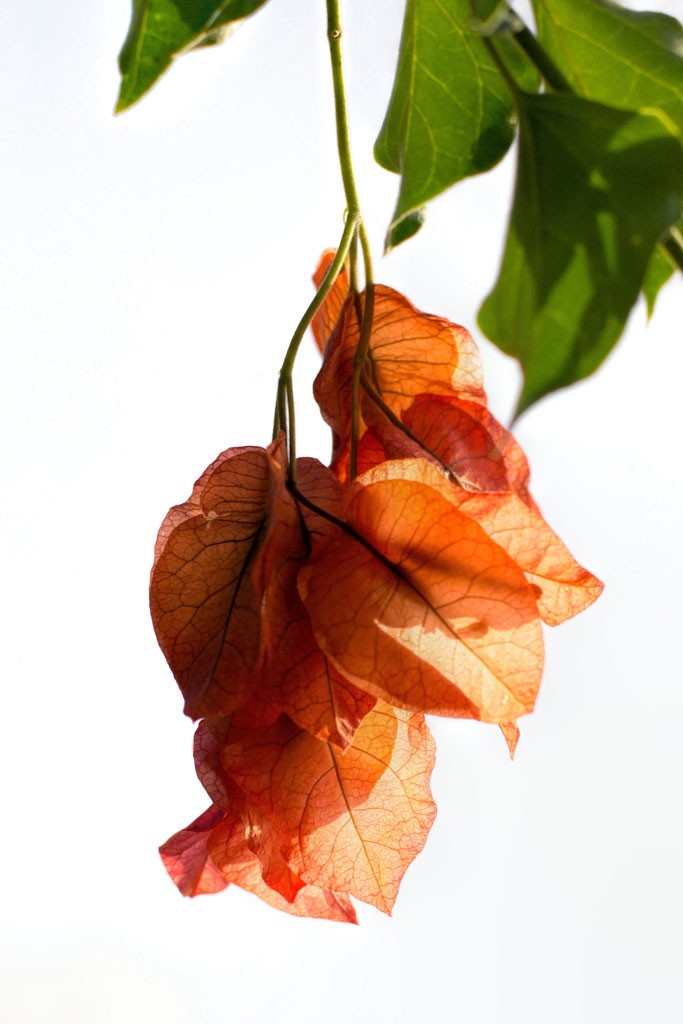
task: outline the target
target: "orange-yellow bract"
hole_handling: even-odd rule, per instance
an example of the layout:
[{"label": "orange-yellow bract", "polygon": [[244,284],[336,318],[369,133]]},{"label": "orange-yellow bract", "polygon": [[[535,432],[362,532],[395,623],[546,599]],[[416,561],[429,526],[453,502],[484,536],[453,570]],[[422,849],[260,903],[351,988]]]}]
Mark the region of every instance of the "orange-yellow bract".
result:
[{"label": "orange-yellow bract", "polygon": [[311,557],[300,575],[300,588],[319,642],[338,669],[396,706],[440,714],[504,722],[532,710],[542,671],[543,647],[535,594],[520,568],[474,519],[461,512],[434,487],[399,476],[402,470],[437,472],[428,462],[410,460],[390,464],[398,474],[393,479],[374,479],[384,468],[372,469],[349,485],[345,496],[346,518],[359,540],[341,530],[313,545]]},{"label": "orange-yellow bract", "polygon": [[[216,892],[233,882],[274,906],[297,915],[356,922],[350,895],[390,913],[404,872],[423,847],[436,812],[429,786],[435,751],[424,713],[497,722],[513,755],[519,736],[518,717],[533,710],[543,668],[542,620],[554,626],[587,607],[601,593],[601,582],[580,566],[543,518],[529,492],[529,468],[520,446],[488,410],[476,348],[466,329],[421,312],[391,288],[375,286],[374,313],[361,384],[357,437],[351,437],[352,374],[366,301],[363,293],[354,296],[346,269],[337,278],[311,325],[324,361],[313,390],[334,436],[331,467],[308,458],[289,466],[286,439],[281,432],[267,448],[229,448],[202,474],[187,502],[170,510],[159,532],[151,581],[151,609],[158,640],[185,698],[185,712],[200,721],[195,738],[195,769],[212,802],[208,810],[160,848],[168,872],[184,895]],[[315,274],[319,286],[335,254],[327,251]],[[356,449],[356,477],[351,479],[351,447]]]},{"label": "orange-yellow bract", "polygon": [[249,567],[254,558],[267,513],[269,480],[266,453],[260,448],[241,448],[222,453],[197,481],[189,501],[170,510],[159,532],[151,580],[150,597],[152,617],[159,643],[184,694],[186,713],[194,718],[209,714],[229,713],[243,702],[258,652],[260,609]]}]

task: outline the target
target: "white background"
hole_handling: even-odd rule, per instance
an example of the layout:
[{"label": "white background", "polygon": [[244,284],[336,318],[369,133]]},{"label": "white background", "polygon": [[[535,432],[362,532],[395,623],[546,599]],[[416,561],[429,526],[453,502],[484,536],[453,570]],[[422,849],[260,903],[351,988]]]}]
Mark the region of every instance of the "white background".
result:
[{"label": "white background", "polygon": [[[681,807],[683,695],[681,657],[681,402],[683,287],[669,285],[649,328],[639,306],[625,338],[595,378],[542,402],[523,418],[516,433],[531,460],[535,495],[550,522],[580,559],[607,583],[596,607],[547,635],[547,669],[536,713],[527,719],[514,765],[496,728],[462,722],[434,721],[439,751],[433,786],[440,813],[425,850],[406,876],[392,920],[359,904],[360,927],[289,918],[237,889],[191,901],[180,898],[162,869],[156,847],[208,804],[190,762],[192,727],[148,622],[147,581],[155,532],[169,505],[185,500],[196,477],[223,447],[269,441],[277,366],[311,291],[309,277],[322,248],[337,243],[344,205],[336,162],[322,0],[272,0],[222,48],[184,58],[141,105],[115,120],[116,56],[128,25],[126,0],[49,4],[26,0],[0,9],[2,305],[0,611],[2,627],[0,1020],[9,1024],[171,1024],[458,1021],[464,1024],[585,1024],[681,1021]],[[418,307],[476,328],[476,308],[496,276],[513,163],[432,203],[424,231],[385,260],[379,254],[398,181],[372,163],[371,149],[390,91],[402,0],[347,1],[345,34],[353,139],[360,190],[377,256],[377,279],[407,292]],[[308,395],[318,357],[307,340],[297,372],[301,453],[328,457],[328,437]],[[520,383],[516,366],[482,341],[491,406],[505,421]],[[680,0],[659,5],[681,16]]]}]

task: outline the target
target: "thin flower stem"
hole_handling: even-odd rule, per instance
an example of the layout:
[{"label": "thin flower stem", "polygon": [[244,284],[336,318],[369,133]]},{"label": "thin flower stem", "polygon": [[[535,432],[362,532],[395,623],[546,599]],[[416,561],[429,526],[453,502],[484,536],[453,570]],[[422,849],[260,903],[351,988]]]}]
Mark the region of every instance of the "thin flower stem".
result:
[{"label": "thin flower stem", "polygon": [[[294,404],[293,399],[292,371],[299,347],[307,329],[330,291],[348,256],[349,250],[359,226],[359,215],[348,213],[346,220],[344,230],[334,258],[320,286],[301,319],[290,341],[279,375],[273,433],[274,439],[280,429],[294,434],[293,413]],[[289,440],[290,472],[295,462],[295,447],[291,436]]]},{"label": "thin flower stem", "polygon": [[[288,434],[288,472],[290,483],[294,486],[296,455],[295,420],[292,372],[301,341],[308,327],[330,291],[347,258],[351,253],[350,270],[351,288],[357,299],[356,306],[361,324],[360,338],[354,359],[351,390],[351,479],[356,475],[356,456],[359,428],[360,380],[368,349],[372,328],[374,305],[373,270],[369,240],[362,220],[352,164],[341,45],[342,32],[339,0],[327,0],[328,38],[333,81],[338,154],[347,210],[344,232],[335,256],[321,285],[298,325],[286,352],[279,376],[273,431],[274,438],[281,429]],[[365,282],[365,299],[361,306],[358,279],[358,243],[362,254]]]},{"label": "thin flower stem", "polygon": [[273,441],[276,438],[280,430],[285,428],[281,423],[281,411],[279,405],[279,386],[276,396],[276,401],[273,420],[272,437]]},{"label": "thin flower stem", "polygon": [[351,426],[350,449],[350,479],[354,479],[357,473],[357,450],[360,422],[360,391],[361,379],[364,369],[372,330],[374,314],[374,285],[371,280],[366,285],[360,336],[354,357],[351,386]]},{"label": "thin flower stem", "polygon": [[291,375],[295,359],[302,339],[313,318],[320,308],[330,291],[346,260],[351,243],[359,226],[359,215],[348,213],[341,240],[334,258],[319,288],[300,321],[293,335],[285,356],[280,373],[280,377]]},{"label": "thin flower stem", "polygon": [[340,0],[326,0],[327,10],[327,32],[333,81],[338,152],[346,202],[350,214],[360,213],[360,208],[351,158],[349,130],[341,46],[342,28],[340,10]]},{"label": "thin flower stem", "polygon": [[285,386],[278,387],[275,418],[275,424],[276,428],[274,434],[273,441],[280,430],[287,431],[287,412],[285,390]]},{"label": "thin flower stem", "polygon": [[356,232],[351,246],[349,256],[349,268],[350,288],[352,293],[357,296],[359,292],[358,273],[358,235]]},{"label": "thin flower stem", "polygon": [[539,72],[546,82],[553,90],[563,92],[573,92],[572,88],[568,81],[528,27],[515,11],[511,8],[509,29],[512,36]]},{"label": "thin flower stem", "polygon": [[[341,45],[342,31],[340,8],[340,0],[326,0],[327,12],[327,29],[333,82],[339,161],[345,196],[349,212],[360,216],[360,207],[353,168],[351,153]],[[351,393],[351,438],[350,471],[351,480],[356,474],[356,457],[359,427],[360,380],[370,340],[374,311],[374,283],[371,253],[366,230],[361,217],[358,227],[358,237],[362,253],[365,279],[365,300],[363,304],[360,339],[354,358]],[[357,268],[355,258],[352,262],[352,290],[358,296]],[[357,310],[361,304],[357,301]]]},{"label": "thin flower stem", "polygon": [[287,382],[286,391],[288,426],[287,434],[288,448],[288,478],[294,481],[296,476],[296,436],[295,413],[293,387],[291,374]]}]

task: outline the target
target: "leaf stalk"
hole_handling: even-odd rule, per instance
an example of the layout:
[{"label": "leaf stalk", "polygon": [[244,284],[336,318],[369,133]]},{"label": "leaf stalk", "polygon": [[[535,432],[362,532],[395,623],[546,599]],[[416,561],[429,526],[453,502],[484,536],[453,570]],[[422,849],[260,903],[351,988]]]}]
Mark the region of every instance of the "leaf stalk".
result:
[{"label": "leaf stalk", "polygon": [[510,9],[509,32],[546,82],[553,90],[561,92],[569,92],[573,91],[568,81],[539,42],[537,38],[515,11]]}]

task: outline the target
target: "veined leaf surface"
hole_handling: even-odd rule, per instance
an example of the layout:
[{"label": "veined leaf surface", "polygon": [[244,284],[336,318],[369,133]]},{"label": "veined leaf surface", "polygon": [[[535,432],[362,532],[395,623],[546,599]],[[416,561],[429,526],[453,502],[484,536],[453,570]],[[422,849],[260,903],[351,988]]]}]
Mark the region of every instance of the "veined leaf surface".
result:
[{"label": "veined leaf surface", "polygon": [[185,52],[204,46],[215,45],[223,41],[243,19],[265,4],[266,0],[133,0],[133,12],[128,34],[118,57],[122,80],[115,112],[121,112],[134,104],[152,87],[176,57]]},{"label": "veined leaf surface", "polygon": [[[425,203],[459,180],[492,168],[503,156],[514,138],[514,107],[511,94],[474,23],[470,0],[407,0],[398,63],[391,99],[374,151],[379,165],[402,175],[398,199],[387,236],[389,248],[415,233],[421,224],[421,209]],[[527,88],[533,88],[533,74],[523,82]]]},{"label": "veined leaf surface", "polygon": [[680,219],[683,193],[683,149],[673,126],[658,114],[630,113],[567,94],[532,95],[519,93],[520,137],[515,195],[502,264],[496,284],[479,312],[480,327],[502,350],[520,360],[525,376],[517,413],[550,392],[586,377],[599,366],[620,336],[631,309],[636,300],[657,242],[665,231]]}]

